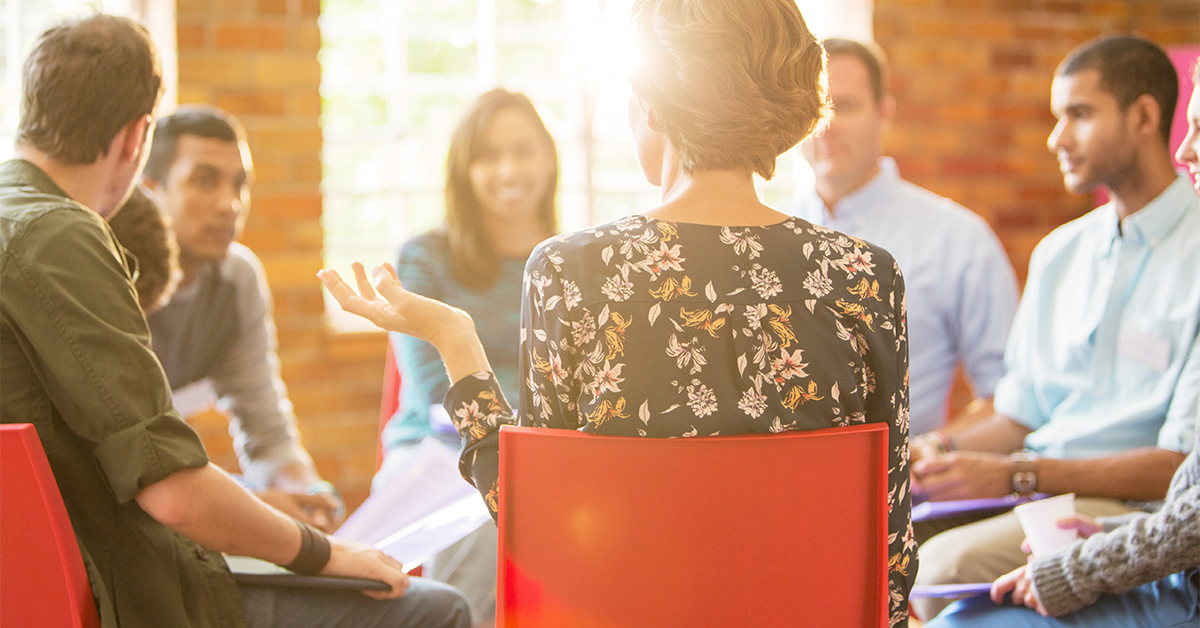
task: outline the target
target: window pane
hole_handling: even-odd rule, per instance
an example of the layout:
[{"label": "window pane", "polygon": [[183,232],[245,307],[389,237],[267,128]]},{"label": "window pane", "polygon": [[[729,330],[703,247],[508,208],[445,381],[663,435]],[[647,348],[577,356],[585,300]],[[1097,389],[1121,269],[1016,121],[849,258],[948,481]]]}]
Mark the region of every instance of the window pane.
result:
[{"label": "window pane", "polygon": [[413,73],[464,74],[473,74],[476,70],[476,47],[474,43],[459,47],[448,42],[430,41],[410,41],[407,46],[408,50],[408,71]]}]

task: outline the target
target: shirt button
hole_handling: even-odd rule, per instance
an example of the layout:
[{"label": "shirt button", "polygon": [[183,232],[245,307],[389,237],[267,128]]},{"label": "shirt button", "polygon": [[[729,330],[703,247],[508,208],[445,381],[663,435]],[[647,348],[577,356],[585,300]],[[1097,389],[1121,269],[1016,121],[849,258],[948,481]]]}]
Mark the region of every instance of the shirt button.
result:
[{"label": "shirt button", "polygon": [[198,545],[195,549],[195,552],[198,559],[202,561],[207,561],[209,558],[209,552],[206,548]]}]

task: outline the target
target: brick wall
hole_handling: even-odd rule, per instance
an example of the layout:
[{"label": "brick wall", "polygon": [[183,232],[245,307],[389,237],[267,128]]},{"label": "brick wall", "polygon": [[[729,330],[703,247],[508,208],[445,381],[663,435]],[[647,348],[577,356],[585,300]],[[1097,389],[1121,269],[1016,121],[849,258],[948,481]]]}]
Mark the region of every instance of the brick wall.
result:
[{"label": "brick wall", "polygon": [[[339,485],[352,508],[365,498],[374,469],[379,397],[386,339],[382,333],[337,334],[327,329],[322,292],[314,273],[321,267],[320,117],[318,0],[176,0],[179,71],[179,103],[210,103],[231,112],[245,125],[256,172],[250,213],[242,241],[262,258],[273,293],[283,375],[296,411],[304,442],[323,476]],[[230,471],[237,468],[224,418],[212,412],[193,421],[216,462]]]},{"label": "brick wall", "polygon": [[1200,42],[1200,3],[1190,0],[875,0],[875,35],[890,58],[898,106],[897,121],[885,145],[906,178],[956,200],[987,219],[999,235],[1023,281],[1031,250],[1051,229],[1092,209],[1091,198],[1069,196],[1063,189],[1057,165],[1044,143],[1055,122],[1049,110],[1049,90],[1055,66],[1075,46],[1100,34],[1119,31],[1140,34],[1164,46]]},{"label": "brick wall", "polygon": [[[333,333],[325,325],[321,290],[313,275],[321,265],[320,129],[318,0],[176,0],[180,103],[212,103],[237,115],[246,126],[257,172],[252,208],[243,241],[262,257],[274,294],[283,373],[295,406],[304,440],[323,475],[340,486],[352,507],[365,498],[373,470],[378,408],[385,340],[379,333]],[[1104,31],[1132,29],[1165,45],[1200,42],[1200,9],[1195,0],[1120,1],[1046,0],[876,0],[876,37],[891,57],[900,112],[886,146],[908,179],[959,201],[984,217],[996,228],[1022,278],[1032,246],[1052,228],[1088,210],[1089,200],[1064,193],[1055,162],[1043,144],[1054,122],[1047,108],[1053,67],[1073,46]],[[235,470],[224,418],[209,414],[195,423],[217,463]]]},{"label": "brick wall", "polygon": [[[1071,49],[1090,38],[1109,32],[1133,32],[1166,46],[1200,42],[1200,2],[1188,0],[875,0],[874,36],[890,57],[898,108],[896,121],[884,149],[895,158],[904,177],[959,202],[983,216],[998,233],[1023,283],[1033,247],[1054,228],[1091,210],[1091,198],[1066,194],[1055,159],[1045,145],[1055,121],[1049,110],[1049,91],[1055,67]],[[960,380],[951,401],[952,412],[966,405],[971,395]]]}]

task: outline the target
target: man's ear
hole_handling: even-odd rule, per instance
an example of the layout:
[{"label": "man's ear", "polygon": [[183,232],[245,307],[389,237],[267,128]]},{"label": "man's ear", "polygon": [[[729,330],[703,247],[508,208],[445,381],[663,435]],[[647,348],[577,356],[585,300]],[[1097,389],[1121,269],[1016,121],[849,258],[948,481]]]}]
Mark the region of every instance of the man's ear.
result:
[{"label": "man's ear", "polygon": [[1137,137],[1155,139],[1161,141],[1160,128],[1162,117],[1162,112],[1157,100],[1151,94],[1141,94],[1129,107],[1126,114]]},{"label": "man's ear", "polygon": [[879,105],[880,117],[883,123],[884,130],[886,129],[893,123],[895,116],[897,106],[895,98],[891,94],[887,94],[880,100]]},{"label": "man's ear", "polygon": [[151,115],[143,115],[129,122],[118,134],[119,143],[118,147],[120,160],[124,162],[141,159],[142,151],[147,149],[147,136],[151,122]]}]

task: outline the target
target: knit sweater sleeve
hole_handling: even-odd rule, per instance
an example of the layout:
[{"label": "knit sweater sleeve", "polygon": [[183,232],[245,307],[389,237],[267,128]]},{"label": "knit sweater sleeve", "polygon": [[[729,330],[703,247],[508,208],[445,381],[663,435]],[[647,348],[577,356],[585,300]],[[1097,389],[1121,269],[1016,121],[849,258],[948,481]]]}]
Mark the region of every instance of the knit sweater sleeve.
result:
[{"label": "knit sweater sleeve", "polygon": [[[1059,552],[1033,561],[1029,568],[1037,596],[1048,613],[1053,616],[1063,615],[1093,603],[1102,594],[1121,594],[1139,586],[1200,565],[1200,481],[1200,477],[1181,478],[1177,475],[1177,482],[1163,508],[1154,514],[1135,514],[1113,531],[1098,533]],[[1200,460],[1193,454],[1181,469],[1181,475],[1200,476]]]}]

